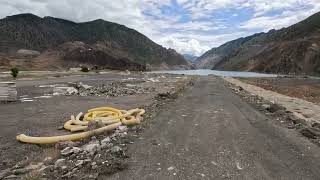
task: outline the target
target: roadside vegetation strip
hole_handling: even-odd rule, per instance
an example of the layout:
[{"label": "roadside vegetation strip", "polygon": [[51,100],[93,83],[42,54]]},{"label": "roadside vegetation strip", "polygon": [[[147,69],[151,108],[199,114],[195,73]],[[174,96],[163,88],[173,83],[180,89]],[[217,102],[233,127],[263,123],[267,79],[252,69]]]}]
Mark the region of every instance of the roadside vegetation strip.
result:
[{"label": "roadside vegetation strip", "polygon": [[320,106],[310,102],[298,98],[286,96],[273,91],[268,90],[249,84],[248,84],[236,79],[228,77],[223,79],[236,86],[239,86],[248,92],[261,97],[266,100],[280,105],[287,109],[287,110],[291,112],[297,117],[306,121],[307,122],[320,122]]},{"label": "roadside vegetation strip", "polygon": [[101,108],[96,108],[88,110],[84,117],[82,112],[75,117],[74,115],[71,116],[71,120],[67,121],[64,125],[64,128],[72,132],[88,130],[91,123],[98,123],[98,125],[103,127],[85,132],[67,135],[56,136],[48,137],[34,137],[28,136],[24,134],[21,134],[16,137],[17,140],[25,143],[40,144],[50,144],[65,141],[75,141],[85,139],[102,133],[111,131],[122,125],[135,125],[140,124],[141,116],[145,113],[145,109],[137,109],[139,108],[128,110],[120,110],[115,108],[109,107],[99,107]]}]

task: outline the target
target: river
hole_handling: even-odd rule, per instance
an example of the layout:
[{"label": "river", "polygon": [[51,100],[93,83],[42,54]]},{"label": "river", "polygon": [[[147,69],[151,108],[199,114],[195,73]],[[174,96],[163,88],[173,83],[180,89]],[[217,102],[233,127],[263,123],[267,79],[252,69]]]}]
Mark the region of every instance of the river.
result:
[{"label": "river", "polygon": [[177,70],[159,71],[153,71],[150,73],[162,73],[175,74],[194,75],[198,75],[202,76],[213,75],[227,77],[276,77],[279,75],[273,74],[268,74],[252,72],[231,71],[221,71],[206,69],[199,69],[195,70]]}]

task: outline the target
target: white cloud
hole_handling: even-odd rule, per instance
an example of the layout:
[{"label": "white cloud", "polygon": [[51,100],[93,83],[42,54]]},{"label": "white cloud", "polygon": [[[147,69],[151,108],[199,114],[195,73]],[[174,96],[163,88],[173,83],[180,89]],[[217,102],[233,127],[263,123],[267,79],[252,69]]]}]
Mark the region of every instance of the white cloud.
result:
[{"label": "white cloud", "polygon": [[165,46],[166,47],[175,47],[176,50],[181,53],[186,54],[193,54],[199,56],[205,52],[213,47],[216,47],[221,45],[226,42],[234,39],[239,37],[249,35],[248,33],[244,32],[235,32],[237,33],[223,34],[219,35],[203,34],[181,33],[175,33],[168,36],[158,37],[155,41]]},{"label": "white cloud", "polygon": [[[166,47],[175,49],[179,52],[199,55],[205,51],[233,39],[250,34],[249,32],[257,32],[262,30],[266,31],[273,28],[279,28],[293,24],[320,10],[320,0],[216,0],[175,0],[185,14],[179,12],[169,13],[164,13],[163,5],[170,6],[172,2],[171,0],[94,0],[87,1],[71,0],[0,0],[1,11],[0,12],[0,18],[10,15],[21,13],[33,13],[40,16],[52,16],[72,20],[78,22],[88,21],[96,19],[103,19],[123,24],[144,34],[156,42]],[[228,25],[213,16],[214,12],[229,10],[230,14],[233,18],[240,18],[241,14],[237,11],[245,8],[253,11],[252,18],[244,22],[235,22],[235,24]],[[189,19],[184,18],[187,15]]]},{"label": "white cloud", "polygon": [[283,11],[281,14],[272,16],[262,16],[253,18],[248,21],[241,24],[240,27],[246,29],[262,29],[263,31],[267,31],[271,29],[281,29],[279,28],[287,27],[296,23],[319,11],[320,11],[320,4],[315,4],[312,8],[307,10],[307,11],[304,9],[295,11],[293,10]]}]

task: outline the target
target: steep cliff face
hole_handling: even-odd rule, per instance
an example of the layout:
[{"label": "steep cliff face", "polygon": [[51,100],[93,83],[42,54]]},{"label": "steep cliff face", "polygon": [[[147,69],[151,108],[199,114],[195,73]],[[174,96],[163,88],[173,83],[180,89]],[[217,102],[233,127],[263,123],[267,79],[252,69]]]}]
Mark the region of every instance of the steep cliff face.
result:
[{"label": "steep cliff face", "polygon": [[[46,58],[58,60],[63,60],[95,65],[109,67],[113,64],[112,68],[119,69],[116,65],[122,65],[127,64],[127,67],[135,69],[140,65],[139,69],[153,68],[157,69],[165,64],[168,69],[179,66],[189,68],[190,66],[186,60],[178,53],[171,49],[167,49],[155,43],[142,34],[134,30],[118,24],[102,20],[97,20],[81,23],[77,23],[67,20],[50,17],[41,18],[31,14],[22,14],[18,15],[10,16],[0,20],[0,52],[4,55],[9,56],[13,58],[18,50],[23,49],[38,51]],[[78,48],[79,42],[84,44],[81,45],[82,49],[81,54],[75,54],[79,49],[71,52],[74,54],[66,54],[70,51],[64,51],[67,49],[61,47],[67,43],[72,44]],[[57,53],[48,53],[47,51],[51,52],[55,51]]]},{"label": "steep cliff face", "polygon": [[241,38],[227,43],[217,48],[215,48],[205,53],[204,55],[197,59],[197,66],[200,67],[210,68],[224,70],[230,70],[253,71],[273,73],[279,73],[316,74],[320,73],[320,13],[316,13],[305,20],[289,27],[278,30],[272,30],[266,33],[260,33],[245,38]]}]

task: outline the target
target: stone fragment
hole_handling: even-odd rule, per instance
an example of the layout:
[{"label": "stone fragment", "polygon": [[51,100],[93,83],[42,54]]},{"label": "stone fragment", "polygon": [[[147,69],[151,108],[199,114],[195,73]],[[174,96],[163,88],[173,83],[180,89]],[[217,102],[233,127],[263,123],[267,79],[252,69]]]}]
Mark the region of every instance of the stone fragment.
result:
[{"label": "stone fragment", "polygon": [[120,148],[122,147],[116,146],[113,147],[109,150],[113,153],[117,153],[123,150]]},{"label": "stone fragment", "polygon": [[66,164],[66,160],[64,159],[58,159],[57,161],[56,159],[55,165],[54,163],[55,168],[61,167],[65,165]]},{"label": "stone fragment", "polygon": [[313,139],[317,139],[315,138],[320,137],[320,130],[312,127],[307,127],[309,128],[305,128],[300,131],[300,132],[303,136]]},{"label": "stone fragment", "polygon": [[79,166],[83,164],[84,162],[84,160],[77,160],[75,164],[75,166]]},{"label": "stone fragment", "polygon": [[90,153],[94,153],[95,152],[99,149],[100,145],[100,144],[96,142],[94,143],[90,143],[83,146],[83,150],[84,150]]},{"label": "stone fragment", "polygon": [[110,137],[108,137],[104,138],[101,142],[101,144],[106,144],[110,142],[111,142],[111,141]]}]

